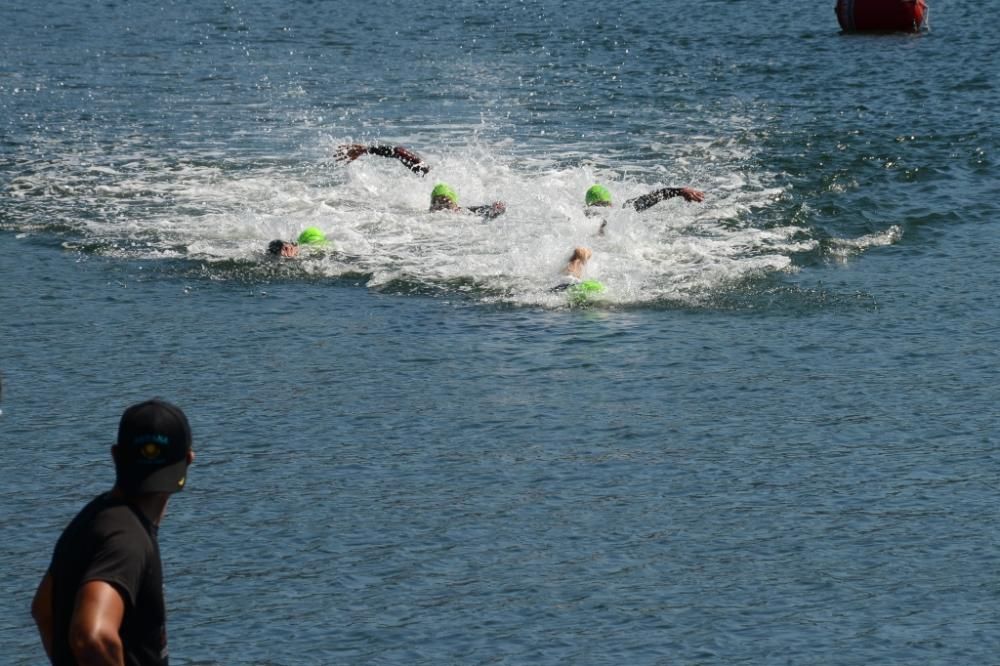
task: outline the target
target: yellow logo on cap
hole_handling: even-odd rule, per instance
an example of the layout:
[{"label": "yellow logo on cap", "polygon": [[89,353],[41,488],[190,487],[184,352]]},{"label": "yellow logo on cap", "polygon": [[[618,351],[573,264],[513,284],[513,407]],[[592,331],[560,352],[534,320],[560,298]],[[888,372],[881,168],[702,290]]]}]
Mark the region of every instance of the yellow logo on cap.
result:
[{"label": "yellow logo on cap", "polygon": [[147,459],[154,459],[159,457],[162,448],[154,442],[148,442],[140,448],[141,455]]}]

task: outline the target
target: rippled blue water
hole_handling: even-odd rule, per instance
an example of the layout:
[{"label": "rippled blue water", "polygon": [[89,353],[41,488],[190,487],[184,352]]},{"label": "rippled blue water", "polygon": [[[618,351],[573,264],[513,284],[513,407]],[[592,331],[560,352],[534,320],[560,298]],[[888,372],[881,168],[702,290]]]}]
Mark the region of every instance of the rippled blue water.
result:
[{"label": "rippled blue water", "polygon": [[[995,3],[931,2],[931,29],[919,35],[842,35],[829,2],[768,7],[750,2],[455,2],[442,9],[387,3],[222,3],[8,3],[0,7],[0,546],[0,654],[6,664],[36,664],[44,659],[26,609],[60,530],[82,503],[111,484],[109,449],[121,409],[155,393],[181,403],[193,422],[198,456],[190,488],[172,502],[162,531],[173,664],[917,664],[994,664],[1000,645],[997,503],[998,439],[998,159]],[[343,166],[331,158],[338,143],[397,142],[422,153],[471,203],[501,196],[509,212],[495,224],[441,220],[423,211],[430,183],[374,157]],[[604,239],[578,209],[583,190],[598,179],[624,198],[667,184],[705,189],[705,204],[664,203],[642,215],[614,213]],[[570,307],[546,290],[576,243],[595,249],[591,269],[609,288],[591,307]],[[337,252],[281,266],[260,259],[263,244],[311,224],[327,229]]]}]

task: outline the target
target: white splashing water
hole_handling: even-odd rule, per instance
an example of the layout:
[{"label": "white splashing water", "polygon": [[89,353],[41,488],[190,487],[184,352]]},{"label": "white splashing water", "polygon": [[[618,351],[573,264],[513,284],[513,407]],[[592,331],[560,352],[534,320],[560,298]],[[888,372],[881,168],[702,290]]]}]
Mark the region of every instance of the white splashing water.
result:
[{"label": "white splashing water", "polygon": [[[566,295],[553,290],[574,247],[587,246],[594,252],[583,277],[600,280],[606,288],[595,300],[608,306],[663,301],[695,302],[704,294],[758,274],[791,269],[793,255],[814,249],[817,243],[801,225],[761,228],[754,226],[755,213],[776,204],[783,190],[764,185],[768,176],[733,170],[736,149],[706,141],[696,151],[711,158],[692,168],[690,156],[674,155],[677,174],[663,168],[614,170],[587,165],[565,167],[530,158],[507,162],[483,147],[461,147],[423,156],[434,168],[425,178],[412,173],[395,161],[369,155],[345,165],[330,158],[340,140],[332,139],[315,148],[320,157],[311,162],[284,163],[279,160],[228,168],[223,158],[192,163],[136,155],[117,160],[114,166],[75,164],[72,169],[49,169],[14,181],[13,193],[47,192],[76,198],[88,213],[76,221],[114,253],[150,258],[183,257],[211,265],[222,262],[268,262],[263,249],[273,238],[294,239],[304,227],[320,227],[332,243],[332,251],[302,255],[295,265],[306,276],[366,275],[371,289],[403,283],[417,289],[463,292],[483,300],[552,307],[566,306]],[[610,188],[617,204],[663,186],[691,186],[706,192],[703,204],[670,198],[641,213],[617,206],[606,211],[606,233],[597,234],[601,219],[584,214],[584,191],[597,181]],[[508,212],[490,222],[471,214],[427,211],[430,191],[439,180],[452,185],[464,207],[504,200]],[[845,249],[895,241],[882,236],[844,242]],[[696,173],[694,181],[685,179],[681,172]]]}]

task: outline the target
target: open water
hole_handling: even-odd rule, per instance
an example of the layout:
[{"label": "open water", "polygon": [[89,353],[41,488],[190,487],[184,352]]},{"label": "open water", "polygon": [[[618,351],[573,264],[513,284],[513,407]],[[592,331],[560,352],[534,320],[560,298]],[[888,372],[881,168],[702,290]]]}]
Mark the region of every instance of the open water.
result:
[{"label": "open water", "polygon": [[[1000,576],[998,507],[1000,363],[997,18],[1000,1],[931,0],[930,29],[916,35],[841,35],[831,1],[771,3],[732,0],[592,2],[457,0],[441,7],[387,2],[9,2],[0,5],[0,564],[0,662],[27,666],[44,660],[27,608],[59,532],[80,506],[112,483],[109,449],[123,407],[156,394],[181,404],[193,423],[198,457],[189,489],[174,499],[162,530],[172,664],[1000,664]],[[583,193],[593,181],[607,184],[619,201],[668,184],[704,190],[704,204],[670,200],[642,213],[615,208],[603,238],[582,210]],[[433,165],[426,179],[373,155],[345,166],[333,158],[340,143],[375,141],[408,146]],[[607,288],[583,307],[550,289],[574,245],[594,249],[587,273]],[[440,179],[453,185],[466,205],[506,200],[507,214],[493,222],[426,212],[430,188]],[[287,262],[265,261],[262,248],[311,224],[327,232],[333,250]]]}]

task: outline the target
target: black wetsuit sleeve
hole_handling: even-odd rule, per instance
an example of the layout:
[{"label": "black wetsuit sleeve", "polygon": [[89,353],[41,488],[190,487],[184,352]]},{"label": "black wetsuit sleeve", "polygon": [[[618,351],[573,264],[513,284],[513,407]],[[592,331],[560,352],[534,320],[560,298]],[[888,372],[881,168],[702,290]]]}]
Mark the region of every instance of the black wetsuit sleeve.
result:
[{"label": "black wetsuit sleeve", "polygon": [[504,213],[506,209],[502,204],[495,203],[491,204],[478,206],[468,208],[469,211],[486,219],[494,219]]},{"label": "black wetsuit sleeve", "polygon": [[394,146],[378,144],[367,147],[365,152],[369,154],[379,156],[397,159],[409,169],[415,173],[425,174],[431,169],[428,165],[424,163],[421,157],[415,153],[401,146]]},{"label": "black wetsuit sleeve", "polygon": [[673,188],[670,187],[657,190],[641,196],[626,201],[622,206],[631,207],[638,211],[642,211],[647,209],[666,199],[681,196],[683,192],[681,188]]}]

